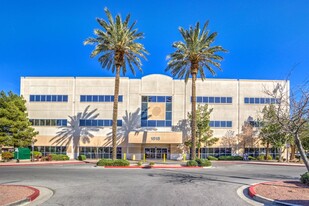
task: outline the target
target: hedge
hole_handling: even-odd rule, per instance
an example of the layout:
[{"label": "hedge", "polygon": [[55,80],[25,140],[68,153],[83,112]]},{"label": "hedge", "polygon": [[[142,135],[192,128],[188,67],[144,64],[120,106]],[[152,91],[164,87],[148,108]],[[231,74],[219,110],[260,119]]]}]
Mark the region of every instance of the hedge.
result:
[{"label": "hedge", "polygon": [[127,160],[119,159],[115,160],[109,159],[102,159],[97,162],[97,166],[129,166],[130,164],[131,163]]},{"label": "hedge", "polygon": [[209,160],[205,159],[197,159],[195,160],[198,164],[198,166],[202,167],[206,167],[211,166],[211,162]]},{"label": "hedge", "polygon": [[86,160],[86,156],[84,155],[79,155],[78,158],[78,160],[82,161]]},{"label": "hedge", "polygon": [[219,156],[218,159],[221,160],[243,160],[243,157],[239,156]]},{"label": "hedge", "polygon": [[[257,158],[257,160],[265,160],[265,155],[259,155]],[[272,160],[272,156],[268,155],[267,158],[267,160]]]},{"label": "hedge", "polygon": [[219,159],[213,156],[208,156],[207,159],[209,160],[213,160],[217,161]]},{"label": "hedge", "polygon": [[189,166],[193,166],[197,167],[198,165],[198,163],[194,160],[190,160],[186,162],[188,163],[185,165]]},{"label": "hedge", "polygon": [[303,184],[305,184],[309,186],[309,172],[305,172],[307,173],[302,174],[300,180]]}]

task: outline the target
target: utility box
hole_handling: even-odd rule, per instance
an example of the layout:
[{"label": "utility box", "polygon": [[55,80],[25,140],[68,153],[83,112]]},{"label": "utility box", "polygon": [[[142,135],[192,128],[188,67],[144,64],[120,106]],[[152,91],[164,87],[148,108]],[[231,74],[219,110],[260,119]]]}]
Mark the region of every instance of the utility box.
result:
[{"label": "utility box", "polygon": [[26,159],[30,159],[31,155],[31,152],[29,148],[23,148],[19,147],[21,148],[15,148],[14,155],[14,159],[18,159],[21,160]]}]

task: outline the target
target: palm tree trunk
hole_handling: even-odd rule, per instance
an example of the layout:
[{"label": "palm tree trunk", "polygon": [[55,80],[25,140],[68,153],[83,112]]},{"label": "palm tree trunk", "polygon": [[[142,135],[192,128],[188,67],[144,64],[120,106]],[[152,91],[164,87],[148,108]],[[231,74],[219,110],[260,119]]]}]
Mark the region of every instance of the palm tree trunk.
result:
[{"label": "palm tree trunk", "polygon": [[120,65],[116,65],[116,69],[115,84],[114,96],[113,111],[113,117],[112,122],[113,120],[112,127],[112,147],[113,145],[112,158],[113,160],[117,159],[117,144],[116,146],[117,138],[117,125],[118,107],[118,98],[119,94],[120,78]]},{"label": "palm tree trunk", "polygon": [[303,147],[301,143],[301,141],[298,134],[295,134],[294,136],[295,142],[296,147],[297,145],[298,150],[300,153],[302,159],[306,167],[308,172],[309,172],[309,163],[308,158],[307,158]]},{"label": "palm tree trunk", "polygon": [[192,141],[191,155],[190,159],[193,160],[195,159],[196,155],[196,73],[192,73],[191,76],[192,74],[192,110],[191,108],[192,118],[191,127],[192,135],[191,133]]}]

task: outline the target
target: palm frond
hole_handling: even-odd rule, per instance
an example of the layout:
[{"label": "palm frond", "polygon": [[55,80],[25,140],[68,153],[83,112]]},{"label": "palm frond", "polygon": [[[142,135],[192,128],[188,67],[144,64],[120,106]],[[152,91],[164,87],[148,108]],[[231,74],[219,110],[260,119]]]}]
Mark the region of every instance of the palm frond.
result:
[{"label": "palm frond", "polygon": [[93,57],[99,56],[99,61],[104,69],[110,70],[113,72],[115,72],[116,65],[119,65],[122,70],[122,74],[125,75],[127,71],[127,67],[129,67],[131,72],[135,75],[135,68],[142,70],[141,65],[142,67],[141,59],[147,60],[146,55],[149,54],[142,44],[136,41],[144,38],[144,34],[135,29],[136,21],[130,25],[130,15],[129,13],[123,21],[119,14],[115,16],[115,20],[110,12],[107,8],[103,8],[108,20],[97,18],[97,22],[101,27],[101,29],[95,29],[94,31],[95,37],[88,38],[84,41],[84,45],[89,45],[87,44],[96,45],[90,56]]}]

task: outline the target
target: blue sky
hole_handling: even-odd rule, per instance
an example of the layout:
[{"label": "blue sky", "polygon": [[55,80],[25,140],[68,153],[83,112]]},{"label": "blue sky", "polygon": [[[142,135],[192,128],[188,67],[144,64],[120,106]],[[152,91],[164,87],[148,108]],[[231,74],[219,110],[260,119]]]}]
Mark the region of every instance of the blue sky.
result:
[{"label": "blue sky", "polygon": [[[124,18],[130,12],[133,20],[137,20],[137,28],[146,35],[142,42],[150,53],[148,60],[143,62],[143,73],[137,72],[136,79],[148,74],[158,73],[165,74],[166,56],[173,51],[171,46],[173,42],[181,39],[178,29],[179,25],[186,28],[198,21],[203,22],[210,20],[209,28],[211,32],[217,31],[218,35],[215,44],[221,45],[230,52],[224,55],[222,64],[223,72],[218,71],[217,76],[213,77],[208,74],[208,78],[263,79],[285,79],[292,67],[297,65],[293,71],[290,79],[292,87],[297,87],[309,78],[309,1],[262,0],[254,1],[242,0],[244,1],[168,0],[145,1],[139,0],[107,0],[93,0],[89,1],[75,0],[60,1],[48,0],[0,0],[0,21],[1,25],[0,40],[0,90],[9,91],[19,93],[20,76],[115,76],[108,71],[101,68],[97,60],[88,57],[94,46],[84,46],[83,41],[88,37],[93,35],[93,28],[100,28],[95,19],[97,17],[106,18],[102,8],[108,7],[114,15],[119,12]],[[133,77],[129,72],[128,77]]]}]

